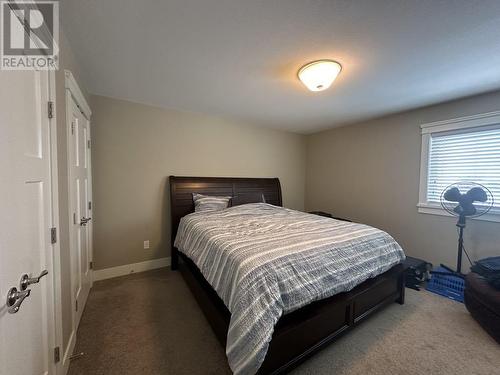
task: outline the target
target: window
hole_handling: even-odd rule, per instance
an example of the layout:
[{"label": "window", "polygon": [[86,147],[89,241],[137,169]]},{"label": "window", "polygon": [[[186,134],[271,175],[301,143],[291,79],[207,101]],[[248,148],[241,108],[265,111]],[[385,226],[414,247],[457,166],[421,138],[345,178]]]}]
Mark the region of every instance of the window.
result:
[{"label": "window", "polygon": [[449,185],[460,181],[475,182],[486,186],[492,193],[495,201],[493,209],[486,215],[479,218],[494,221],[500,221],[500,112],[495,112],[458,119],[422,125],[422,152],[420,178],[419,212],[446,215],[445,211],[440,207],[440,200],[443,190]]}]

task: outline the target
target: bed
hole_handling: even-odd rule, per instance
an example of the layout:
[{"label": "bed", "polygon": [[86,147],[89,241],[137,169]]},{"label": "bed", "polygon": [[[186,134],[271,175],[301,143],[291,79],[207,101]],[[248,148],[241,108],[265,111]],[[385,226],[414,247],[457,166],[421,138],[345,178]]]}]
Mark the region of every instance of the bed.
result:
[{"label": "bed", "polygon": [[[227,350],[229,361],[238,373],[254,373],[257,368],[259,373],[274,374],[286,372],[312,354],[354,327],[383,306],[393,302],[404,303],[404,272],[401,264],[392,265],[395,261],[391,260],[391,267],[375,277],[370,277],[355,287],[334,295],[325,294],[325,298],[318,299],[318,293],[306,305],[286,311],[286,307],[274,313],[275,319],[270,330],[261,329],[272,339],[266,341],[265,352],[260,351],[261,356],[258,365],[238,368],[229,348],[234,347],[232,333],[238,328],[234,321],[243,320],[235,316],[238,312],[225,290],[221,288],[207,272],[205,263],[185,249],[189,241],[178,241],[176,245],[183,249],[184,253],[172,245],[172,269],[179,269],[212,327],[220,342],[225,346],[229,343]],[[325,225],[334,225],[334,220],[325,218],[317,219],[313,216],[282,208],[281,188],[278,178],[226,178],[204,177],[180,177],[170,176],[172,243],[173,245],[179,230],[179,223],[183,220],[179,237],[188,237],[185,232],[189,224],[193,227],[198,227],[205,223],[218,223],[224,216],[231,215],[237,220],[242,214],[255,219],[256,214],[269,217],[271,223],[274,216],[284,215],[284,219],[291,217],[303,223],[309,220],[320,228]],[[221,196],[262,195],[266,203],[253,204],[227,209],[224,214],[212,214],[205,217],[195,214],[186,216],[194,211],[192,193]],[[214,236],[222,237],[235,229],[217,232],[217,226],[213,225]],[[369,231],[366,226],[345,223],[339,224],[338,228],[348,230],[347,225],[358,225],[362,231]],[[249,296],[255,279],[247,286]],[[245,348],[238,349],[239,353],[245,352]],[[251,340],[256,334],[248,334]],[[230,310],[234,313],[232,322]],[[271,307],[269,315],[273,315]]]}]

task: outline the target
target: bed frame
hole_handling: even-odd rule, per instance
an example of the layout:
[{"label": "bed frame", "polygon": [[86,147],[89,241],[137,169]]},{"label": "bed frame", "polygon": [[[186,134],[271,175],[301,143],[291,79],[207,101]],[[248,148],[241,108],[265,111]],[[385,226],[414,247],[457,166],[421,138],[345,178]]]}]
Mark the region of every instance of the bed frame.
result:
[{"label": "bed frame", "polygon": [[[337,339],[344,333],[353,328],[382,307],[394,302],[404,304],[405,289],[404,270],[402,265],[397,265],[382,275],[364,282],[349,292],[339,294],[320,301],[314,302],[280,318],[276,325],[265,361],[259,370],[259,374],[279,374],[287,372],[314,353]],[[227,308],[193,262],[173,246],[180,219],[187,214],[194,211],[192,192],[210,195],[232,196],[251,193],[262,193],[267,203],[282,206],[281,188],[278,178],[229,178],[207,177],[182,177],[170,176],[171,228],[172,241],[171,264],[173,270],[179,269],[222,345],[225,347],[230,318],[230,313]]]}]

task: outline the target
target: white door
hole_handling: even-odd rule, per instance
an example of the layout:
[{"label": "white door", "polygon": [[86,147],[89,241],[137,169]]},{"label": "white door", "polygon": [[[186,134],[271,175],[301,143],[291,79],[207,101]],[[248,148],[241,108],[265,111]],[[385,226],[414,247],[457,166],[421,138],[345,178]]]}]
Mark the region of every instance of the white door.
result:
[{"label": "white door", "polygon": [[[51,227],[56,214],[53,210],[51,198],[51,123],[48,117],[49,78],[53,74],[46,71],[0,71],[0,276],[0,375],[55,374],[54,354],[55,340],[54,270],[53,266],[54,246],[51,241]],[[26,289],[30,294],[23,300],[22,294],[12,295],[11,308],[7,307],[6,298],[9,291],[13,286],[20,292],[20,279],[23,273],[35,278],[45,270],[49,273],[37,282],[33,279]],[[23,302],[16,313],[16,305]]]},{"label": "white door", "polygon": [[71,96],[69,109],[71,118],[70,128],[70,197],[73,216],[73,230],[71,252],[73,288],[75,318],[74,327],[78,327],[82,314],[92,284],[91,271],[91,263],[92,249],[91,230],[92,226],[91,205],[90,130],[90,122],[81,111]]}]

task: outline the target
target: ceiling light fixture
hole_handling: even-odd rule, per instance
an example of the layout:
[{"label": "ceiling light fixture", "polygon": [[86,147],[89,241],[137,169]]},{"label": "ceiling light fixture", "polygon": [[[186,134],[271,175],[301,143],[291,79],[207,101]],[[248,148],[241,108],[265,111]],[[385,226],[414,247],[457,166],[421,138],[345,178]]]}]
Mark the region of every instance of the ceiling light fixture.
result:
[{"label": "ceiling light fixture", "polygon": [[311,91],[317,92],[328,89],[334,81],[340,72],[342,68],[338,62],[331,60],[317,60],[304,65],[298,72],[298,77],[303,84]]}]

